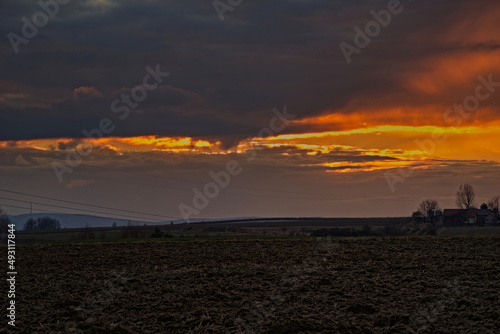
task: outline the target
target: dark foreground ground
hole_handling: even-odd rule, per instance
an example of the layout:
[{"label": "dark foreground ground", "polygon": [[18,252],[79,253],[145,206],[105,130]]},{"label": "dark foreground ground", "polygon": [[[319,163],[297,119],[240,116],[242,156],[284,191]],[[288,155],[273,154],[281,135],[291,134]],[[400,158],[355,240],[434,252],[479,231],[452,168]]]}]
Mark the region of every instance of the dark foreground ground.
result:
[{"label": "dark foreground ground", "polygon": [[[500,238],[477,237],[471,238],[399,237],[391,238],[324,239],[298,239],[131,242],[125,243],[39,245],[21,245],[17,247],[16,328],[12,332],[35,333],[351,333],[500,333]],[[6,332],[7,322],[4,314],[1,332]],[[4,279],[1,290],[7,291]],[[7,298],[2,298],[5,311]]]}]

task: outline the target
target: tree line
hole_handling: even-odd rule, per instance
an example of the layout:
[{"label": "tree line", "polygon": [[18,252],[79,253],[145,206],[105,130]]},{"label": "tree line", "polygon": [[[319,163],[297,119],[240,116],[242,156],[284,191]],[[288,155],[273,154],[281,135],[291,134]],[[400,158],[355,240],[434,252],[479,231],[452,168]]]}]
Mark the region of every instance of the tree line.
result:
[{"label": "tree line", "polygon": [[[476,194],[474,189],[472,185],[466,183],[461,185],[460,186],[456,193],[455,203],[457,207],[463,210],[466,209],[475,209],[477,204],[476,201]],[[415,220],[419,220],[427,216],[428,211],[434,211],[441,210],[437,200],[433,199],[424,199],[419,205],[417,210],[411,215]],[[500,200],[499,196],[494,196],[486,202],[480,205],[480,209],[488,209],[498,214],[499,210],[499,206]]]},{"label": "tree line", "polygon": [[53,218],[47,217],[41,217],[36,219],[30,218],[28,219],[24,225],[24,229],[27,230],[33,230],[54,229],[60,229],[61,227],[59,220]]},{"label": "tree line", "polygon": [[[30,230],[53,229],[60,229],[61,227],[59,220],[53,218],[46,216],[48,217],[41,217],[36,219],[30,218],[26,221],[23,228],[26,230]],[[8,225],[12,223],[6,212],[0,207],[0,233],[6,233]]]}]

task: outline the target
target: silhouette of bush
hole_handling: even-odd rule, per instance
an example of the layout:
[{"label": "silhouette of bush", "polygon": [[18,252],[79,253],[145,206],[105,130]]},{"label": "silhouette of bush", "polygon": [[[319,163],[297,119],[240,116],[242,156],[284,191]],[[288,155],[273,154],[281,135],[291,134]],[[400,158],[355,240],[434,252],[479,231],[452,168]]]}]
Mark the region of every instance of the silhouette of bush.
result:
[{"label": "silhouette of bush", "polygon": [[86,224],[84,230],[81,235],[81,239],[86,240],[95,239],[95,235],[92,229],[89,224]]},{"label": "silhouette of bush", "polygon": [[352,228],[333,228],[329,229],[323,228],[325,229],[312,230],[310,234],[311,236],[318,237],[332,236],[345,237],[360,236],[364,236],[373,235],[373,234],[370,230],[369,232]]},{"label": "silhouette of bush", "polygon": [[154,231],[152,235],[151,234],[151,238],[163,238],[163,233],[158,226],[156,226]]},{"label": "silhouette of bush", "polygon": [[326,228],[314,230],[310,230],[310,235],[314,237],[325,237],[329,236],[346,237],[369,236],[381,236],[379,235],[392,236],[405,235],[404,231],[398,227],[393,225],[386,226],[380,231],[373,231],[369,225],[365,225],[361,230],[353,228],[336,228],[326,229]]},{"label": "silhouette of bush", "polygon": [[398,236],[405,235],[405,234],[399,227],[392,225],[388,225],[390,226],[386,226],[382,229],[382,233],[387,236]]},{"label": "silhouette of bush", "polygon": [[7,241],[7,239],[8,225],[11,224],[11,220],[10,219],[4,211],[0,207],[0,235],[2,236],[2,240],[1,241],[6,243]]},{"label": "silhouette of bush", "polygon": [[174,236],[169,233],[163,232],[162,232],[158,226],[156,226],[154,231],[152,235],[151,234],[151,238],[171,238]]},{"label": "silhouette of bush", "polygon": [[29,218],[24,225],[24,229],[27,230],[33,230],[37,228],[37,221],[35,219],[31,218]]},{"label": "silhouette of bush", "polygon": [[33,218],[29,218],[24,225],[24,229],[29,230],[55,229],[60,229],[61,227],[59,220],[45,216],[47,217],[42,217],[35,220]]},{"label": "silhouette of bush", "polygon": [[371,235],[372,233],[372,227],[368,225],[363,225],[362,229],[363,233],[367,235]]},{"label": "silhouette of bush", "polygon": [[124,227],[122,233],[122,238],[139,238],[140,230],[138,226],[131,224],[133,223],[129,221],[127,225],[127,226]]}]

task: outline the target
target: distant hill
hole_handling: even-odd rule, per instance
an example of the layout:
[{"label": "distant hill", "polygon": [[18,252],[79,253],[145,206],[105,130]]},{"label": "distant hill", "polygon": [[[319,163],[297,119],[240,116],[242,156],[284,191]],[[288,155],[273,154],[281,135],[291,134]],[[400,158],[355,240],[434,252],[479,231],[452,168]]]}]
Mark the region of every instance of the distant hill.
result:
[{"label": "distant hill", "polygon": [[[115,222],[119,226],[128,224],[129,220],[124,219],[110,218],[90,215],[76,214],[43,213],[36,213],[32,214],[25,214],[10,216],[9,217],[14,224],[15,222],[17,230],[23,229],[25,222],[30,218],[36,219],[40,217],[45,217],[47,216],[53,218],[58,219],[61,225],[61,228],[78,228],[85,227],[87,224],[91,227],[111,227]],[[135,225],[153,224],[152,223],[144,221],[131,221]]]},{"label": "distant hill", "polygon": [[[16,223],[16,229],[19,230],[23,229],[25,222],[30,218],[36,219],[40,217],[45,217],[47,216],[53,218],[58,219],[61,225],[61,228],[81,228],[87,225],[91,227],[111,227],[115,221],[118,226],[124,226],[128,225],[129,220],[125,219],[104,217],[91,215],[79,214],[42,213],[35,213],[31,214],[11,215],[8,216],[15,225]],[[192,219],[191,223],[218,221],[229,221],[250,219],[254,219],[257,217],[242,217],[240,218],[214,219]],[[132,225],[156,225],[169,224],[172,221],[154,222],[131,220]],[[173,220],[174,225],[184,223],[184,220]]]}]

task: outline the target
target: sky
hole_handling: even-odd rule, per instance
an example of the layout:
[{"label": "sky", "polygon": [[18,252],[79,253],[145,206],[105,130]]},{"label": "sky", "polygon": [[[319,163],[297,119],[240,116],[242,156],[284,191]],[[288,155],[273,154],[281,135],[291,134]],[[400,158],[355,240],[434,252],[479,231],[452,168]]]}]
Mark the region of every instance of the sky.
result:
[{"label": "sky", "polygon": [[41,1],[9,0],[0,3],[0,205],[10,214],[28,213],[30,201],[34,212],[77,212],[82,208],[117,214],[108,207],[137,212],[134,217],[155,220],[267,216],[272,217],[377,217],[410,216],[424,198],[437,198],[442,208],[453,208],[458,185],[468,182],[474,186],[479,204],[500,193],[500,7],[495,0],[462,1],[390,0],[323,1],[319,0],[262,1],[258,0],[225,1],[45,0]]}]

